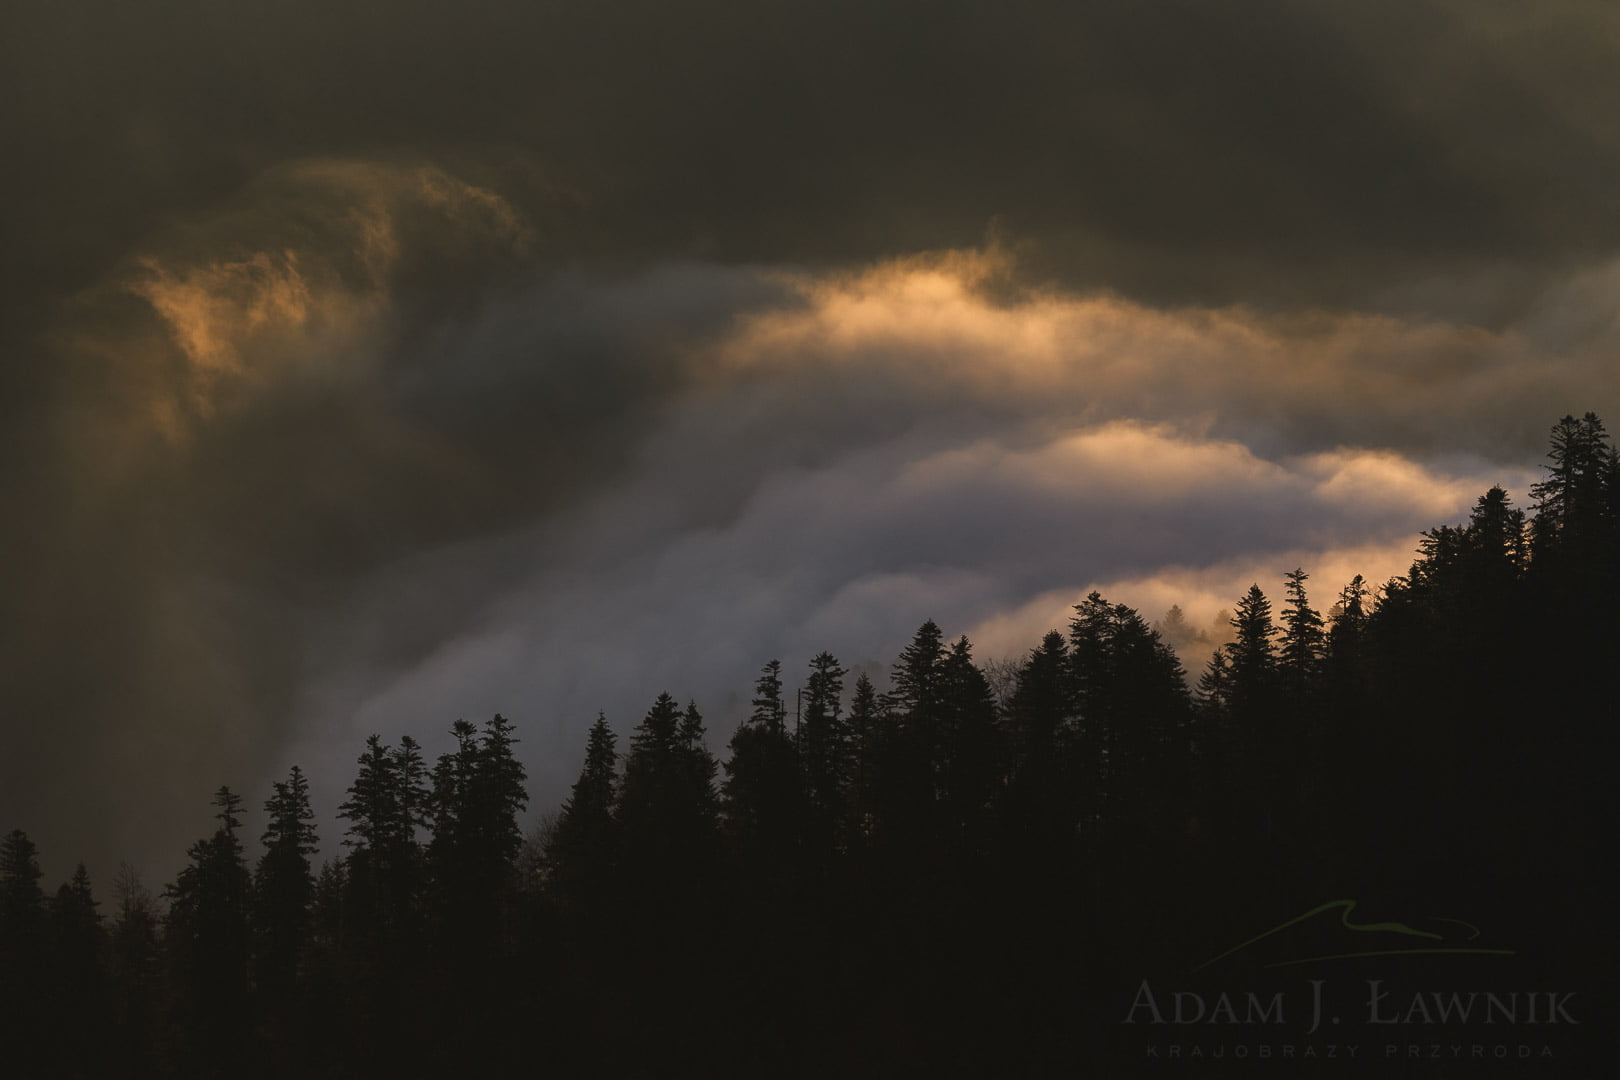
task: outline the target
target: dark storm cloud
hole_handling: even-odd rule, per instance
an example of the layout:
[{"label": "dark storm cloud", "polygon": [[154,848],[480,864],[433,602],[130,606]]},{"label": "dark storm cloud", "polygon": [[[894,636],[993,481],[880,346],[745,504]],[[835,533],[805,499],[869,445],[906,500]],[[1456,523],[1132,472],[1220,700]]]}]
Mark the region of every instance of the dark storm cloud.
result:
[{"label": "dark storm cloud", "polygon": [[[958,517],[894,480],[911,464],[978,452],[1039,471],[1069,430],[1167,424],[1160,447],[1237,446],[1234,469],[1320,511],[1298,519],[1326,530],[1350,521],[1310,457],[1347,445],[1422,457],[1446,499],[1360,499],[1376,546],[1456,497],[1433,454],[1461,448],[1469,482],[1532,457],[1554,415],[1607,405],[1620,226],[1620,15],[1600,3],[970,3],[965,0],[768,2],[348,3],[69,0],[11,5],[0,29],[0,398],[2,574],[0,827],[28,827],[55,858],[172,857],[203,823],[203,794],[222,780],[250,788],[286,763],[290,736],[329,755],[422,678],[469,716],[536,700],[516,673],[549,641],[583,651],[549,708],[593,712],[614,655],[575,626],[612,630],[603,614],[677,578],[713,578],[709,593],[666,592],[625,645],[653,655],[693,602],[743,629],[716,639],[694,693],[751,668],[763,641],[818,648],[935,614],[974,623],[1017,611],[1041,590],[1154,573],[1122,552],[1184,559],[1176,523],[1159,521],[1156,546],[1089,519],[1083,574],[995,547],[988,520],[1025,530],[1079,526],[1047,486],[957,479],[997,515]],[[995,275],[846,274],[894,255],[983,244],[1012,254]],[[1209,560],[1242,559],[1258,535],[1232,515],[1199,524]],[[491,599],[520,579],[554,618],[545,635]],[[773,529],[759,515],[779,496],[818,509],[814,517]],[[754,565],[750,547],[794,554],[798,565]],[[501,641],[468,667],[455,641]],[[934,549],[935,519],[950,525],[958,548]],[[971,549],[1005,572],[961,565]],[[557,729],[529,749],[574,743]]]},{"label": "dark storm cloud", "polygon": [[991,221],[1036,248],[1033,264],[1075,282],[1183,299],[1357,300],[1394,279],[1484,272],[1504,264],[1557,266],[1613,248],[1620,225],[1612,181],[1620,152],[1616,14],[1604,3],[1300,2],[1067,4],[952,0],[532,4],[487,0],[452,6],[409,0],[387,6],[295,0],[275,5],[164,0],[138,5],[85,2],[27,6],[6,38],[8,159],[17,162],[4,191],[18,256],[7,261],[13,285],[82,283],[162,219],[224,197],[257,174],[294,157],[403,150],[458,157],[522,199],[567,188],[585,205],[552,239],[572,252],[706,255],[727,259],[849,259],[978,242]]}]

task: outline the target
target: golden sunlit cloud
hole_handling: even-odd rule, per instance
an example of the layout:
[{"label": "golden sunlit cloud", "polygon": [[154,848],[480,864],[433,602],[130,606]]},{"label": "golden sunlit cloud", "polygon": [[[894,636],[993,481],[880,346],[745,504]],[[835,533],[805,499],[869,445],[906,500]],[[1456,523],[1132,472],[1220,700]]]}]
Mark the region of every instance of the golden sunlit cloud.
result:
[{"label": "golden sunlit cloud", "polygon": [[166,433],[179,438],[188,418],[204,421],[257,387],[289,374],[364,361],[363,341],[389,309],[391,282],[409,243],[422,244],[424,230],[445,229],[461,243],[522,253],[532,237],[520,214],[496,193],[429,166],[407,166],[352,160],[315,160],[276,170],[245,195],[241,206],[156,243],[155,251],[138,256],[123,288],[148,303],[185,361],[167,391],[149,406]]},{"label": "golden sunlit cloud", "polygon": [[[192,396],[205,416],[211,408],[216,385],[222,378],[247,376],[241,350],[254,339],[274,334],[282,336],[304,330],[318,305],[329,310],[337,297],[323,288],[318,298],[300,269],[298,253],[288,250],[277,252],[257,252],[245,258],[171,270],[156,258],[147,257],[138,261],[146,275],[129,286],[132,292],[148,301],[165,323],[188,361],[193,377]],[[288,353],[296,353],[293,342],[279,342]]]},{"label": "golden sunlit cloud", "polygon": [[[709,371],[716,378],[807,368],[843,378],[878,369],[926,378],[989,403],[1043,401],[1045,411],[1092,419],[1133,418],[1172,423],[1186,432],[1220,431],[1243,439],[1260,430],[1319,447],[1391,444],[1457,450],[1456,434],[1474,434],[1498,419],[1497,431],[1516,431],[1513,418],[1530,408],[1550,416],[1612,396],[1606,351],[1620,345],[1620,330],[1601,325],[1575,343],[1557,339],[1559,302],[1550,298],[1527,328],[1490,331],[1474,326],[1351,312],[1267,313],[1240,307],[1159,309],[1107,295],[1083,295],[1046,290],[1003,296],[1010,257],[995,250],[901,259],[844,275],[779,275],[803,303],[743,318],[738,333],[715,352]],[[1586,276],[1569,285],[1583,298],[1615,276]]]}]

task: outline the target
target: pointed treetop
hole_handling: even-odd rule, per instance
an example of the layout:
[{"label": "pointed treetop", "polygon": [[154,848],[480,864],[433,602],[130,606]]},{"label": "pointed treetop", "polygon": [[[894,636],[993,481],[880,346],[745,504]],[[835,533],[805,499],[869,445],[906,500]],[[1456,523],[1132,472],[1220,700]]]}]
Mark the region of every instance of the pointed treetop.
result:
[{"label": "pointed treetop", "polygon": [[564,804],[564,813],[583,813],[606,817],[614,801],[617,762],[616,739],[603,714],[599,712],[589,731],[584,765],[570,797]]},{"label": "pointed treetop", "polygon": [[780,660],[773,659],[764,665],[756,684],[749,722],[773,731],[782,731],[785,727],[785,706],[783,700]]},{"label": "pointed treetop", "polygon": [[14,829],[0,840],[0,922],[10,919],[28,919],[38,914],[43,903],[43,894],[38,884],[41,874],[36,847],[22,830]]},{"label": "pointed treetop", "polygon": [[805,684],[805,700],[804,717],[807,725],[814,725],[827,720],[836,721],[842,711],[843,678],[848,673],[831,653],[823,651],[811,660],[810,673]]},{"label": "pointed treetop", "polygon": [[221,831],[234,838],[235,830],[241,826],[240,818],[236,816],[242,804],[242,797],[230,791],[228,787],[222,785],[215,793],[210,802],[220,810],[215,816],[221,823]]},{"label": "pointed treetop", "polygon": [[1304,585],[1309,576],[1301,567],[1285,574],[1286,606],[1279,618],[1283,624],[1281,659],[1284,666],[1300,681],[1308,679],[1321,661],[1326,638],[1323,618],[1309,604]]},{"label": "pointed treetop", "polygon": [[661,692],[632,735],[632,755],[637,756],[652,755],[656,757],[663,757],[673,752],[677,744],[681,719],[681,711],[675,699],[667,692]]},{"label": "pointed treetop", "polygon": [[934,621],[930,620],[921,625],[893,668],[891,698],[902,711],[927,712],[937,703],[939,670],[945,655],[942,632]]},{"label": "pointed treetop", "polygon": [[682,718],[680,728],[680,740],[688,750],[702,748],[705,731],[703,718],[694,701],[690,700]]}]

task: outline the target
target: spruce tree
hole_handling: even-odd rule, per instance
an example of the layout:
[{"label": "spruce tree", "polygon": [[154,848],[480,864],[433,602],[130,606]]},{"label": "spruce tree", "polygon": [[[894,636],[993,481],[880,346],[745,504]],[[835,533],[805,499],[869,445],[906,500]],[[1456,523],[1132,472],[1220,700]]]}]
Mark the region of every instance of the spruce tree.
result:
[{"label": "spruce tree", "polygon": [[945,817],[944,822],[953,844],[960,844],[963,855],[986,854],[990,840],[990,810],[1005,773],[1005,751],[993,693],[985,676],[973,662],[970,642],[964,635],[951,645],[939,667],[940,728],[942,735],[937,772]]},{"label": "spruce tree", "polygon": [[891,679],[891,700],[909,724],[932,724],[940,693],[939,685],[940,669],[945,657],[942,631],[931,619],[921,625],[893,668]]},{"label": "spruce tree", "polygon": [[429,785],[429,773],[423,758],[420,745],[409,734],[401,737],[399,747],[392,752],[394,770],[397,780],[404,842],[416,843],[416,830],[430,827]]},{"label": "spruce tree", "polygon": [[1332,655],[1350,647],[1348,643],[1358,639],[1366,627],[1371,591],[1362,574],[1357,574],[1342,589],[1330,615],[1328,638],[1328,653]]},{"label": "spruce tree", "polygon": [[1113,644],[1114,618],[1113,608],[1098,592],[1093,591],[1080,603],[1074,606],[1075,616],[1070,620],[1068,650],[1072,691],[1082,727],[1089,738],[1102,743],[1110,737],[1111,691],[1115,683],[1116,663]]},{"label": "spruce tree", "polygon": [[381,864],[396,859],[412,838],[410,811],[399,773],[399,759],[382,741],[380,735],[372,734],[366,741],[366,749],[359,759],[359,772],[347,792],[348,798],[339,806],[338,817],[349,822],[344,844],[364,861]]},{"label": "spruce tree", "polygon": [[1560,628],[1557,634],[1535,634],[1523,642],[1522,651],[1548,677],[1530,708],[1555,713],[1590,709],[1593,702],[1614,702],[1614,693],[1601,674],[1620,647],[1620,627],[1606,601],[1620,592],[1620,461],[1601,420],[1591,412],[1578,419],[1565,415],[1553,429],[1545,478],[1531,488],[1535,513],[1530,525],[1531,559],[1526,578],[1531,594],[1524,624]]},{"label": "spruce tree", "polygon": [[865,671],[857,676],[851,699],[848,721],[853,759],[848,813],[849,825],[846,832],[852,841],[869,839],[876,830],[881,810],[880,801],[881,781],[886,753],[895,740],[895,729],[892,714]]},{"label": "spruce tree", "polygon": [[518,818],[527,806],[526,771],[513,750],[517,742],[512,721],[498,714],[482,726],[472,758],[472,770],[468,804],[470,815],[468,834],[480,876],[490,888],[503,888],[510,884],[511,873],[524,840]]},{"label": "spruce tree", "polygon": [[44,917],[45,901],[39,882],[42,875],[35,845],[21,829],[14,829],[0,841],[0,925],[9,936],[22,934],[37,935],[39,924]]},{"label": "spruce tree", "polygon": [[1488,593],[1499,595],[1522,573],[1528,562],[1527,524],[1523,511],[1513,507],[1511,497],[1499,486],[1494,486],[1479,498],[1471,514],[1468,528],[1467,549],[1476,566],[1470,569],[1476,579],[1476,587]]},{"label": "spruce tree", "polygon": [[463,719],[453,723],[451,732],[456,741],[456,751],[441,756],[433,771],[433,788],[428,801],[433,813],[433,834],[428,853],[441,959],[455,971],[490,962],[495,944],[509,921],[513,906],[516,863],[523,841],[518,817],[527,804],[524,768],[516,757],[512,722],[498,713],[479,730]]},{"label": "spruce tree", "polygon": [[693,808],[695,826],[706,845],[717,827],[719,816],[719,802],[715,786],[718,764],[706,745],[706,729],[702,715],[694,701],[690,701],[681,718],[677,762],[679,766],[678,775],[683,788],[680,798]]},{"label": "spruce tree", "polygon": [[1352,726],[1362,713],[1368,692],[1369,660],[1366,648],[1366,635],[1370,616],[1371,590],[1362,575],[1357,574],[1341,590],[1328,618],[1323,665],[1324,702],[1331,719],[1330,737],[1341,741],[1348,736]]},{"label": "spruce tree", "polygon": [[0,839],[0,1034],[5,1036],[8,1064],[20,1074],[43,1073],[51,1049],[39,1036],[49,1022],[50,988],[50,958],[45,897],[39,885],[41,875],[36,846],[22,830],[13,830]]},{"label": "spruce tree", "polygon": [[426,922],[424,856],[415,836],[413,804],[418,797],[406,784],[401,755],[373,734],[358,761],[359,769],[337,816],[349,823],[344,844],[350,848],[344,875],[345,893],[341,902],[343,973],[349,985],[343,990],[365,1001],[369,1010],[353,1024],[356,1052],[385,1054],[402,1061],[405,1054],[395,1043],[410,1022],[404,1004],[413,991],[412,982],[421,967]]},{"label": "spruce tree", "polygon": [[743,866],[763,879],[780,878],[786,865],[797,857],[803,800],[798,748],[786,732],[779,661],[774,659],[764,665],[755,685],[752,714],[734,732],[724,767],[723,804],[726,832]]},{"label": "spruce tree", "polygon": [[260,842],[265,846],[255,871],[255,920],[258,942],[258,976],[261,987],[273,997],[287,997],[294,985],[301,951],[307,936],[315,885],[310,858],[317,850],[317,838],[307,779],[297,765],[292,767],[287,780],[273,783],[271,797],[265,802],[266,828]]},{"label": "spruce tree", "polygon": [[643,1020],[641,1035],[666,1054],[671,1046],[682,1046],[681,1053],[697,1053],[690,1045],[700,1011],[723,986],[722,975],[711,966],[720,856],[713,760],[703,743],[703,720],[694,705],[683,711],[668,693],[661,694],[633,734],[615,815],[622,843],[620,869],[624,947],[635,972],[634,981],[623,986],[624,995]]},{"label": "spruce tree", "polygon": [[164,935],[181,1000],[183,1025],[189,1030],[197,1057],[191,1067],[220,1072],[239,1070],[243,1060],[249,978],[251,879],[238,835],[241,798],[222,785],[213,798],[220,826],[210,838],[194,843],[188,851],[189,862],[166,891],[170,903]]},{"label": "spruce tree", "polygon": [[106,967],[106,936],[86,868],[79,863],[70,881],[61,885],[49,908],[52,933],[52,983],[51,1008],[58,1065],[64,1075],[93,1076],[106,1071],[105,1024],[110,1003]]},{"label": "spruce tree", "polygon": [[785,706],[783,698],[783,686],[780,675],[781,665],[779,660],[773,659],[765,665],[756,683],[749,722],[769,731],[781,732],[785,730]]},{"label": "spruce tree", "polygon": [[1033,650],[1021,666],[1007,719],[1015,772],[1049,766],[1072,713],[1072,684],[1067,642],[1061,632],[1052,629],[1044,636],[1040,647]]},{"label": "spruce tree", "polygon": [[1235,639],[1227,648],[1230,676],[1228,697],[1232,708],[1240,714],[1253,714],[1270,706],[1275,689],[1277,661],[1274,640],[1279,630],[1273,625],[1271,602],[1256,582],[1237,604],[1231,623],[1236,633]]},{"label": "spruce tree", "polygon": [[920,626],[892,669],[887,705],[894,712],[896,723],[893,737],[884,748],[883,762],[878,771],[881,809],[878,815],[893,843],[921,850],[937,832],[935,805],[944,793],[944,767],[948,750],[948,733],[942,730],[941,673],[946,655],[942,632],[931,619]]},{"label": "spruce tree", "polygon": [[836,843],[834,831],[844,805],[851,754],[848,727],[843,717],[842,698],[844,669],[830,653],[823,651],[813,659],[806,684],[802,726],[797,743],[806,797],[814,831],[818,834],[813,842],[825,845]]},{"label": "spruce tree", "polygon": [[474,845],[477,813],[474,805],[478,762],[477,728],[470,721],[459,719],[452,723],[451,731],[456,747],[454,751],[440,755],[432,771],[431,790],[427,800],[431,815],[431,838],[428,848],[428,857],[433,876],[441,890],[465,886],[468,856]]},{"label": "spruce tree", "polygon": [[1620,474],[1620,461],[1601,420],[1589,411],[1579,420],[1567,414],[1552,429],[1547,477],[1531,487],[1535,513],[1532,529],[1533,550],[1538,561],[1579,563],[1600,560],[1613,561],[1615,487]]},{"label": "spruce tree", "polygon": [[1081,780],[1074,769],[1072,672],[1065,635],[1054,629],[1045,634],[1039,647],[1032,651],[1020,667],[1006,722],[1009,776],[1004,805],[1004,844],[1027,865],[1039,869],[1040,862],[1060,862],[1067,853],[1062,848],[1080,811],[1077,796]]},{"label": "spruce tree", "polygon": [[518,947],[516,860],[523,842],[518,816],[526,805],[525,770],[516,757],[513,722],[498,713],[480,729],[461,719],[452,725],[456,751],[441,756],[432,773],[433,785],[428,801],[433,815],[433,835],[428,849],[431,982],[441,996],[435,1009],[469,1031],[480,1031],[513,972],[512,960]]},{"label": "spruce tree", "polygon": [[1078,719],[1078,742],[1072,767],[1090,807],[1083,815],[1094,829],[1114,829],[1129,818],[1144,822],[1147,815],[1160,809],[1148,785],[1163,772],[1166,749],[1187,719],[1188,699],[1183,670],[1174,652],[1135,610],[1124,604],[1111,604],[1094,590],[1075,609],[1069,632],[1070,683]]},{"label": "spruce tree", "polygon": [[1301,567],[1285,574],[1286,606],[1279,618],[1282,623],[1280,652],[1278,666],[1288,693],[1299,703],[1314,685],[1324,653],[1326,637],[1324,619],[1309,603],[1304,584],[1309,576]]},{"label": "spruce tree", "polygon": [[617,759],[615,737],[603,714],[599,714],[589,731],[584,766],[561,810],[544,852],[550,893],[568,912],[587,912],[603,905],[613,884],[613,870],[617,856],[617,833],[613,815],[617,784]]},{"label": "spruce tree", "polygon": [[648,902],[660,895],[678,895],[690,903],[703,888],[712,863],[718,802],[713,788],[714,762],[702,742],[702,720],[694,706],[683,712],[670,695],[663,692],[633,734],[620,790],[616,817],[621,833],[624,865],[632,891],[642,892]]},{"label": "spruce tree", "polygon": [[1212,718],[1219,718],[1229,707],[1231,695],[1231,668],[1225,645],[1214,649],[1199,680],[1197,691],[1197,700],[1202,711]]}]

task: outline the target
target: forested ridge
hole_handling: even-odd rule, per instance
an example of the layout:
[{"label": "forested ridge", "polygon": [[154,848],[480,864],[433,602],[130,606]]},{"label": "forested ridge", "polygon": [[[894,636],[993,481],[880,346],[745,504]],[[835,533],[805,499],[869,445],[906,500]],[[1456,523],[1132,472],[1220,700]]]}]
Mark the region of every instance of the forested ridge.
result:
[{"label": "forested ridge", "polygon": [[1077,1075],[1135,1075],[1119,1023],[1144,975],[1184,976],[1231,945],[1325,901],[1354,896],[1380,911],[1456,913],[1514,943],[1537,990],[1581,976],[1581,959],[1614,944],[1603,917],[1615,815],[1605,735],[1618,716],[1610,664],[1620,645],[1614,603],[1620,560],[1620,462],[1600,419],[1591,414],[1555,424],[1545,474],[1522,510],[1498,487],[1480,496],[1467,521],[1424,532],[1409,573],[1385,582],[1318,582],[1299,567],[1236,597],[1229,641],[1195,674],[1140,613],[1093,592],[1031,649],[999,696],[966,640],[926,621],[900,652],[884,688],[823,651],[798,673],[773,659],[753,674],[752,713],[717,754],[698,705],[663,693],[628,733],[597,717],[570,797],[531,837],[519,826],[529,806],[513,721],[454,722],[454,749],[430,763],[411,736],[368,738],[339,813],[342,835],[318,837],[307,778],[297,767],[269,792],[258,842],[243,834],[241,793],[215,792],[217,830],[189,847],[185,869],[154,895],[129,869],[94,887],[83,866],[52,894],[42,887],[37,853],[24,830],[0,838],[0,1066],[6,1076],[620,1076]]}]

